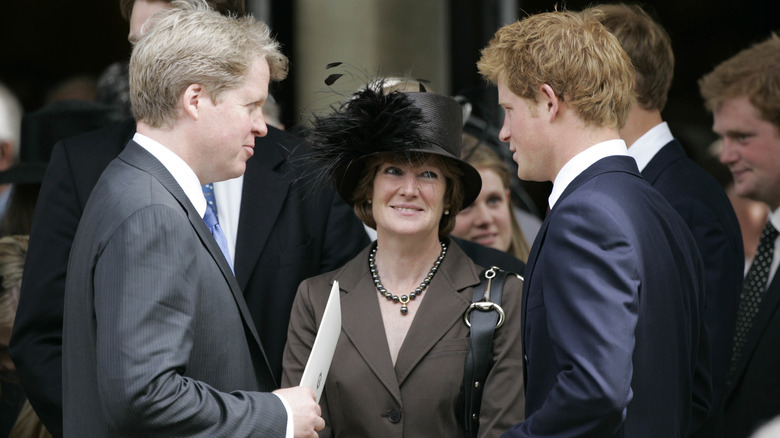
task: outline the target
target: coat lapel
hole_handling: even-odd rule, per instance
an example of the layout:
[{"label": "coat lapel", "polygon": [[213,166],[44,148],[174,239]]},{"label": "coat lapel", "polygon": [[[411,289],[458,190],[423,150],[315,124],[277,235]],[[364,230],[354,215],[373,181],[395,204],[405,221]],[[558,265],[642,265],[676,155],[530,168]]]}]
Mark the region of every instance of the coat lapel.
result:
[{"label": "coat lapel", "polygon": [[132,140],[118,157],[129,164],[149,173],[161,183],[178,202],[186,212],[189,220],[199,238],[219,267],[222,274],[226,281],[239,309],[242,318],[251,333],[254,340],[262,352],[262,345],[247,308],[240,288],[232,271],[220,249],[207,227],[177,182],[164,166],[153,156]]},{"label": "coat lapel", "polygon": [[[635,161],[632,157],[624,156],[609,156],[598,161],[586,169],[568,185],[555,205],[560,205],[570,195],[586,182],[592,178],[604,173],[616,171],[630,173],[641,178]],[[544,220],[532,246],[526,266],[522,296],[523,322],[522,330],[523,348],[524,358],[527,353],[525,335],[527,331],[526,324],[530,319],[525,317],[525,313],[528,309],[529,289],[533,283],[534,270],[550,224],[557,212],[554,206]],[[524,379],[526,379],[527,366],[523,366]]]},{"label": "coat lapel", "polygon": [[652,184],[654,184],[657,179],[666,168],[676,161],[687,157],[681,144],[676,140],[672,140],[659,150],[642,171],[641,174],[646,180]]},{"label": "coat lapel", "polygon": [[400,386],[398,382],[393,368],[382,320],[381,314],[373,282],[369,274],[368,265],[368,255],[371,245],[354,259],[348,263],[336,277],[340,284],[341,290],[346,292],[341,301],[342,314],[349,315],[362,315],[354,318],[344,318],[342,322],[342,330],[369,367],[398,402],[401,402]]},{"label": "coat lapel", "polygon": [[235,273],[241,290],[245,289],[259,257],[263,251],[273,228],[281,211],[291,185],[280,169],[286,160],[281,145],[283,132],[269,126],[269,136],[256,138],[255,155],[248,160],[244,177],[235,252]]},{"label": "coat lapel", "polygon": [[457,245],[450,243],[447,254],[439,270],[431,282],[399,352],[395,367],[398,385],[401,386],[416,366],[436,344],[440,340],[450,331],[455,324],[465,324],[463,317],[464,313],[471,302],[472,296],[462,291],[471,286],[476,286],[479,282],[479,274],[473,264]]},{"label": "coat lapel", "polygon": [[750,361],[755,349],[767,326],[780,309],[780,279],[776,274],[762,299],[761,306],[758,313],[754,317],[751,327],[744,345],[742,354],[734,370],[733,383],[738,382],[745,369]]}]

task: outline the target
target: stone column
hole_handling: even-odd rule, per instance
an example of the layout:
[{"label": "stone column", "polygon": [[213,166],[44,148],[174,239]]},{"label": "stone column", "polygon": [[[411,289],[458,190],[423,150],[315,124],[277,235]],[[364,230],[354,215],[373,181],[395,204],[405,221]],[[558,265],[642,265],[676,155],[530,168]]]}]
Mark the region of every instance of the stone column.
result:
[{"label": "stone column", "polygon": [[[295,0],[295,54],[291,68],[295,70],[296,106],[299,120],[307,120],[312,112],[325,112],[330,104],[340,101],[371,79],[381,76],[400,76],[428,80],[432,90],[442,94],[450,94],[449,56],[449,19],[448,0]],[[330,89],[324,83],[324,79],[331,73],[345,73]],[[324,67],[330,62],[344,62],[342,66],[328,70]]]}]

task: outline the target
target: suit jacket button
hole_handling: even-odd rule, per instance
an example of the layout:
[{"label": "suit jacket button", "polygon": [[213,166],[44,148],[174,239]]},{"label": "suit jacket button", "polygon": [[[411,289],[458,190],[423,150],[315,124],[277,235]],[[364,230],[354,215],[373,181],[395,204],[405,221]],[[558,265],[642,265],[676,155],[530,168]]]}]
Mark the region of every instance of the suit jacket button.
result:
[{"label": "suit jacket button", "polygon": [[388,418],[389,421],[394,424],[400,422],[402,415],[400,411],[398,410],[392,410],[386,414]]}]

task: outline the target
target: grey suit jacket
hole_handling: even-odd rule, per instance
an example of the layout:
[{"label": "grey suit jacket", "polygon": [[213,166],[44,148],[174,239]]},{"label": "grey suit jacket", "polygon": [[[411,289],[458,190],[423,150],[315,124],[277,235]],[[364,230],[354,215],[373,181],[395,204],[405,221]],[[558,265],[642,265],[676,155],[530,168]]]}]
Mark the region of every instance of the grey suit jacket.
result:
[{"label": "grey suit jacket", "polygon": [[176,181],[160,162],[133,141],[105,170],[88,201],[74,241],[69,262],[64,311],[63,368],[64,436],[71,437],[158,436],[193,436],[213,437],[284,436],[287,415],[280,399],[273,394],[257,392],[273,390],[275,384],[257,334],[236,281],[210,232]]},{"label": "grey suit jacket", "polygon": [[[466,433],[456,414],[470,332],[462,317],[471,302],[474,287],[479,283],[480,268],[473,263],[456,244],[450,244],[446,257],[432,280],[393,366],[382,321],[378,298],[368,267],[368,248],[341,269],[306,280],[301,285],[294,302],[283,365],[283,387],[298,384],[313,344],[333,280],[338,280],[341,290],[342,330],[327,379],[321,402],[326,426],[319,437],[465,437]],[[506,313],[506,323],[496,331],[493,346],[494,366],[486,380],[480,418],[480,437],[495,437],[523,418],[524,405],[522,348],[520,342],[522,281],[510,276],[505,284],[502,305]]]}]

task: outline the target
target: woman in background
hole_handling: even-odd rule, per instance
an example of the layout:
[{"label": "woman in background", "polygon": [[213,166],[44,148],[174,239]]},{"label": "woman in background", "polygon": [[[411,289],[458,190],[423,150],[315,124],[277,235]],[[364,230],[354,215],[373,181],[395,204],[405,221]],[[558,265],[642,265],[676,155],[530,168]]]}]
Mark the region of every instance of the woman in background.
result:
[{"label": "woman in background", "polygon": [[527,260],[530,248],[524,235],[512,210],[510,191],[510,173],[508,167],[490,147],[480,143],[472,136],[465,133],[463,137],[464,147],[463,158],[478,170],[482,180],[482,188],[475,202],[458,213],[452,235],[456,237],[476,242],[509,253],[523,261]]}]

